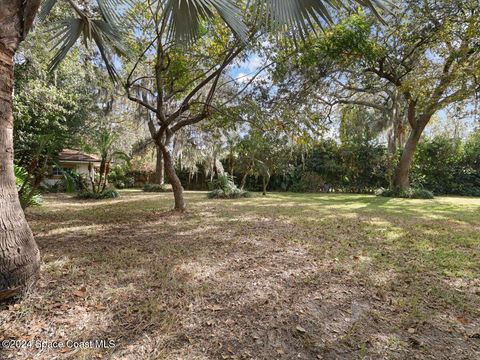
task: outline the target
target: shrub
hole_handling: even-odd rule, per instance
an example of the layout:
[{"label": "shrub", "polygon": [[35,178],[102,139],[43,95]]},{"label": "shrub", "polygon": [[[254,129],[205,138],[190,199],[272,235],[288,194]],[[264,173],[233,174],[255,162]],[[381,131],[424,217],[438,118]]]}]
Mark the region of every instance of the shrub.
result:
[{"label": "shrub", "polygon": [[120,195],[116,189],[114,188],[109,188],[99,193],[89,190],[85,190],[81,191],[77,194],[77,198],[80,199],[92,199],[96,200],[105,199],[118,198]]},{"label": "shrub", "polygon": [[43,203],[43,198],[39,190],[33,189],[28,181],[28,173],[24,168],[14,165],[14,171],[17,189],[19,197],[20,202],[23,209],[32,206],[39,206]]},{"label": "shrub", "polygon": [[250,197],[251,195],[248,191],[242,190],[237,187],[234,182],[232,176],[225,174],[210,182],[209,185],[210,192],[207,194],[208,198],[226,199],[230,199],[246,197]]},{"label": "shrub", "polygon": [[433,199],[434,197],[433,193],[429,190],[418,188],[410,188],[406,190],[400,190],[388,189],[380,188],[375,191],[375,195],[379,196],[396,198],[419,199]]},{"label": "shrub", "polygon": [[172,190],[171,186],[163,184],[164,185],[156,184],[150,184],[148,183],[144,185],[143,190],[145,192],[171,192]]},{"label": "shrub", "polygon": [[85,178],[83,177],[75,171],[70,169],[63,169],[63,179],[61,183],[61,186],[64,191],[68,193],[73,193],[79,191],[86,190],[88,187]]},{"label": "shrub", "polygon": [[306,193],[325,192],[326,185],[324,180],[322,176],[314,172],[304,172],[301,176],[300,180],[294,183],[291,189],[292,192],[308,192]]},{"label": "shrub", "polygon": [[108,175],[108,179],[109,183],[113,184],[117,189],[129,188],[133,187],[135,181],[134,177],[127,173],[127,168],[124,166],[115,166],[115,167],[111,169]]}]

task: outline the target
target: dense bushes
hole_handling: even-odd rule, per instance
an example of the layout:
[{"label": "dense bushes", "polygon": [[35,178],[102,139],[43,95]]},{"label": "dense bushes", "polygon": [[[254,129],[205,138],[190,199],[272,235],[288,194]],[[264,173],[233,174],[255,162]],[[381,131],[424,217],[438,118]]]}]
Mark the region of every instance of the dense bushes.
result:
[{"label": "dense bushes", "polygon": [[[325,140],[317,143],[308,150],[285,150],[294,152],[291,160],[283,166],[283,170],[272,176],[269,187],[270,191],[315,192],[340,192],[373,193],[377,188],[390,188],[390,177],[394,171],[395,157],[390,154],[385,146],[366,141],[341,143],[331,140]],[[433,138],[423,138],[418,147],[410,175],[412,190],[404,194],[396,194],[403,197],[429,197],[430,193],[424,193],[426,188],[435,195],[447,195],[480,196],[480,129],[464,140],[437,136]],[[261,177],[249,176],[246,182],[246,188],[256,191],[261,190]],[[242,168],[238,168],[235,172],[237,178],[243,177]]]},{"label": "dense bushes", "polygon": [[388,159],[386,147],[380,145],[368,143],[341,145],[332,140],[319,143],[307,152],[297,154],[295,162],[283,176],[282,182],[274,178],[271,182],[271,190],[302,192],[344,192],[371,193],[378,187],[388,187],[388,179],[387,175]]},{"label": "dense bushes", "polygon": [[143,190],[145,192],[172,192],[172,190],[171,185],[162,184],[164,185],[156,184],[152,184],[148,183],[144,185]]},{"label": "dense bushes", "polygon": [[400,198],[417,199],[432,199],[435,197],[431,191],[419,188],[412,188],[405,190],[398,190],[386,189],[381,188],[375,191],[376,196],[390,197]]},{"label": "dense bushes", "polygon": [[412,168],[411,177],[412,186],[416,186],[432,190],[437,195],[443,195],[447,194],[471,196],[480,196],[480,131],[476,131],[465,141],[455,140],[440,136],[430,139],[425,139],[419,144],[414,163]]},{"label": "dense bushes", "polygon": [[108,175],[108,179],[109,183],[113,184],[116,188],[120,189],[129,188],[133,187],[135,182],[135,178],[129,173],[126,167],[122,166],[116,166],[111,169]]},{"label": "dense bushes", "polygon": [[209,188],[210,190],[208,194],[208,198],[217,198],[228,199],[245,197],[249,197],[250,193],[246,191],[239,189],[235,184],[232,176],[227,174],[220,176],[214,180],[209,183]]},{"label": "dense bushes", "polygon": [[119,197],[120,195],[117,190],[113,188],[110,188],[98,193],[90,190],[85,190],[81,191],[77,194],[77,198],[85,200],[88,199],[98,200],[103,199],[110,199]]}]

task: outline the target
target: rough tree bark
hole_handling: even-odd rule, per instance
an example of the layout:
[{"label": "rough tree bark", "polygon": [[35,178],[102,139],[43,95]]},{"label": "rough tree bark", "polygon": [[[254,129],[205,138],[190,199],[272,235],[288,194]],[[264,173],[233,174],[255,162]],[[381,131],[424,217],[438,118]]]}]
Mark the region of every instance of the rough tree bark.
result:
[{"label": "rough tree bark", "polygon": [[13,168],[13,95],[14,75],[13,71],[14,63],[13,57],[18,46],[30,28],[41,0],[0,0],[0,301],[20,294],[26,290],[34,283],[38,276],[40,264],[40,254],[20,204],[18,196]]},{"label": "rough tree bark", "polygon": [[424,130],[431,117],[432,116],[425,115],[418,119],[415,123],[411,123],[413,126],[411,130],[410,134],[406,142],[399,162],[396,168],[393,181],[393,185],[394,189],[399,190],[405,190],[410,187],[409,174],[411,166],[419,141]]},{"label": "rough tree bark", "polygon": [[157,144],[162,150],[164,162],[165,170],[172,188],[174,195],[174,199],[175,203],[174,210],[183,212],[186,208],[183,193],[183,188],[180,180],[175,170],[174,163],[172,156],[168,148],[165,144],[159,143],[161,144]]}]

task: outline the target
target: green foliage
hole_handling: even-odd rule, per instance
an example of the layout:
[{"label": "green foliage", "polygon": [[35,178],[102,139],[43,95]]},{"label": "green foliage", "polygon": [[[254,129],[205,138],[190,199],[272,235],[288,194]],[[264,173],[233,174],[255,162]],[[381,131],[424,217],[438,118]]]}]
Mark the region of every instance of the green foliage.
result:
[{"label": "green foliage", "polygon": [[381,188],[375,191],[376,196],[397,198],[418,199],[433,199],[434,197],[433,193],[428,190],[420,188],[410,188],[406,190],[402,190],[386,189]]},{"label": "green foliage", "polygon": [[380,134],[383,129],[382,123],[384,120],[384,115],[379,116],[371,109],[358,106],[346,105],[341,109],[341,119],[339,131],[339,135],[340,141],[344,144],[351,143],[355,144],[372,142]]},{"label": "green foliage", "polygon": [[438,136],[432,139],[425,138],[418,146],[415,160],[412,169],[411,177],[413,186],[431,189],[435,194],[440,195],[449,194],[471,196],[480,196],[480,140],[479,131],[471,134],[469,138],[464,142],[458,139],[451,139],[444,136]]},{"label": "green foliage", "polygon": [[52,185],[44,184],[41,185],[42,192],[47,193],[58,193],[63,192],[70,193],[74,193],[85,190],[89,187],[88,186],[85,178],[84,178],[79,174],[75,171],[71,169],[63,169],[62,172],[63,178]]},{"label": "green foliage", "polygon": [[86,64],[82,55],[78,50],[72,52],[62,65],[53,73],[47,72],[50,55],[45,45],[48,40],[43,27],[39,26],[22,45],[18,52],[20,60],[16,65],[14,75],[15,81],[14,112],[14,161],[18,165],[28,169],[30,181],[38,186],[48,172],[51,165],[55,164],[59,152],[66,148],[75,148],[80,140],[80,134],[88,118],[92,117],[96,107],[94,93],[98,91],[95,87],[99,83],[88,76],[93,67]]},{"label": "green foliage", "polygon": [[301,174],[300,178],[297,182],[293,183],[292,187],[289,189],[293,192],[308,193],[324,192],[328,192],[329,186],[321,175],[315,172],[307,171]]},{"label": "green foliage", "polygon": [[75,171],[70,169],[64,169],[63,171],[63,175],[64,177],[62,181],[63,189],[68,193],[72,193],[83,190],[87,189],[86,179],[85,179],[79,174]]},{"label": "green foliage", "polygon": [[28,180],[28,173],[24,168],[14,165],[14,171],[17,189],[19,194],[19,198],[22,208],[24,209],[31,206],[39,206],[43,203],[43,198],[39,190],[32,188]]},{"label": "green foliage", "polygon": [[[94,135],[89,139],[90,145],[88,148],[92,150],[96,150],[100,155],[100,166],[95,178],[94,181],[93,192],[102,193],[107,186],[110,172],[110,166],[113,160],[119,160],[123,161],[126,168],[130,167],[130,156],[124,152],[117,149],[122,140],[120,139],[120,135],[116,130],[116,123],[106,124],[102,122],[97,126],[96,126]],[[123,188],[126,184],[122,181],[117,181]],[[106,111],[108,114],[109,110]]]},{"label": "green foliage", "polygon": [[109,188],[100,193],[89,190],[84,190],[79,192],[76,197],[79,199],[85,199],[83,200],[90,199],[94,200],[109,199],[116,198],[120,197],[120,196],[119,192],[115,189],[113,188]]},{"label": "green foliage", "polygon": [[34,175],[42,175],[46,172],[46,168],[62,149],[69,145],[73,141],[74,136],[82,122],[79,107],[79,100],[77,96],[47,84],[40,80],[28,81],[28,87],[17,92],[15,98],[15,119],[14,136],[16,163],[26,168],[33,168]]},{"label": "green foliage", "polygon": [[235,185],[233,176],[227,174],[220,176],[214,180],[209,183],[209,189],[208,198],[226,199],[230,199],[246,197],[250,197],[252,195],[248,192],[240,189]]},{"label": "green foliage", "polygon": [[471,133],[466,141],[464,147],[464,162],[472,169],[476,169],[480,171],[480,127],[478,127],[475,132]]},{"label": "green foliage", "polygon": [[135,180],[134,177],[128,174],[129,169],[125,166],[116,166],[111,169],[108,175],[108,181],[112,184],[118,189],[129,188],[133,188]]},{"label": "green foliage", "polygon": [[306,154],[299,154],[299,159],[291,178],[291,186],[289,190],[297,192],[323,192],[334,191],[364,193],[371,193],[374,189],[387,184],[386,171],[386,149],[382,146],[363,142],[358,143],[351,142],[340,145],[334,141],[323,141],[318,143]]},{"label": "green foliage", "polygon": [[[295,154],[292,158],[283,160],[282,171],[272,176],[270,187],[271,191],[373,193],[376,188],[390,188],[389,174],[392,167],[391,156],[386,147],[367,140],[361,136],[351,136],[341,143],[331,140],[319,141],[306,151],[300,147],[292,146],[283,148],[283,152]],[[412,189],[428,189],[437,195],[447,195],[480,196],[480,131],[476,130],[466,141],[438,136],[432,139],[422,138],[416,153],[411,175]],[[249,176],[247,183],[248,188],[257,190],[261,189],[261,180],[254,176]],[[237,162],[235,172],[238,178],[244,174],[245,168],[241,162]],[[409,193],[400,195],[410,197]]]},{"label": "green foliage", "polygon": [[143,190],[145,192],[172,192],[172,187],[164,184],[163,185],[157,184],[152,184],[148,183],[144,185]]},{"label": "green foliage", "polygon": [[[373,23],[372,19],[368,19],[362,11],[351,15],[336,25],[329,28],[322,37],[319,37],[316,43],[315,55],[322,54],[322,56],[335,61],[339,61],[343,66],[348,66],[354,61],[360,59],[367,64],[372,63],[383,55],[385,50],[374,41],[370,36]],[[310,59],[307,56],[306,60]]]}]

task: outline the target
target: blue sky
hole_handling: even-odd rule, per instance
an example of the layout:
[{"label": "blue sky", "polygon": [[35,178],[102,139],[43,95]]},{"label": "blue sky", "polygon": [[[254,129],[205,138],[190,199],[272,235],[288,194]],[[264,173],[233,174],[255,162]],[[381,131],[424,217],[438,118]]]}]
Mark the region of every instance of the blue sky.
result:
[{"label": "blue sky", "polygon": [[233,66],[229,73],[230,77],[237,79],[238,77],[239,82],[246,82],[251,79],[262,66],[264,63],[263,59],[256,53],[252,53],[247,56],[246,60],[243,61]]}]

